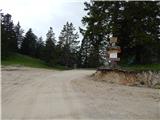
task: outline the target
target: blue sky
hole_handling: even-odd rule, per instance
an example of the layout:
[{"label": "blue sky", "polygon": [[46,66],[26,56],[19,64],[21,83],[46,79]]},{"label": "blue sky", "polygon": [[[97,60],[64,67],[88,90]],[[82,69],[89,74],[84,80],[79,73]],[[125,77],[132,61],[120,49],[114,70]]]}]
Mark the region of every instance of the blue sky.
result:
[{"label": "blue sky", "polygon": [[[34,33],[39,37],[42,36],[45,41],[46,34],[49,29],[49,27],[53,27],[54,32],[57,40],[59,35],[59,34],[64,24],[66,24],[67,21],[72,22],[76,28],[77,32],[79,32],[79,30],[78,28],[82,26],[82,25],[81,21],[82,17],[86,15],[86,13],[84,10],[84,1],[88,1],[86,0],[1,0],[0,9],[2,9],[2,12],[6,13],[10,13],[15,24],[19,21],[21,26],[24,30],[25,32],[30,28],[32,28]],[[80,34],[79,33],[80,37],[80,41],[82,39],[82,35]]]}]

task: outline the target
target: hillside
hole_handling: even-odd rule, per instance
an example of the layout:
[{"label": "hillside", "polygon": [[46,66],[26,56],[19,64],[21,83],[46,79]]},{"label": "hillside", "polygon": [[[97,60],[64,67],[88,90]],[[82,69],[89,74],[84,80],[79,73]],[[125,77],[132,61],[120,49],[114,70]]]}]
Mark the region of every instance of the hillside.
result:
[{"label": "hillside", "polygon": [[52,68],[48,66],[47,66],[44,61],[34,58],[24,55],[16,53],[14,54],[13,54],[6,59],[1,61],[1,64],[4,65],[14,65],[25,66],[39,68]]}]

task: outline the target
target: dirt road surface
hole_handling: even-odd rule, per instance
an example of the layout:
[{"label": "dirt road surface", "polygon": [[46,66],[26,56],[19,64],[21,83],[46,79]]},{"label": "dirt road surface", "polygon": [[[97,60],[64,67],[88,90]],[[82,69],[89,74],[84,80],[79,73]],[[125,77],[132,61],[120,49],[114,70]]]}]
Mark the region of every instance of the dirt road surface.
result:
[{"label": "dirt road surface", "polygon": [[122,85],[110,84],[103,82],[94,81],[89,79],[89,75],[90,75],[96,71],[90,70],[77,70],[59,71],[42,69],[26,68],[2,68],[2,120],[47,120],[62,119],[73,120],[77,119],[86,120],[103,120],[101,119],[110,120],[156,120],[160,119],[160,99],[159,90],[155,89],[135,87],[123,86]]}]

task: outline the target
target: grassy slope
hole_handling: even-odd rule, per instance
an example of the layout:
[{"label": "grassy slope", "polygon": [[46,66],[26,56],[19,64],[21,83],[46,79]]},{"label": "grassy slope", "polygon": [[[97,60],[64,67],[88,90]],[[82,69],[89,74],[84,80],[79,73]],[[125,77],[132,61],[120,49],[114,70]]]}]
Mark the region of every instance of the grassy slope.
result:
[{"label": "grassy slope", "polygon": [[[12,55],[6,59],[1,61],[2,65],[16,65],[25,66],[38,68],[42,68],[53,69],[53,67],[50,67],[46,65],[44,61],[37,59],[24,55],[18,54],[17,53]],[[55,66],[54,69],[63,69],[63,67],[59,66]]]},{"label": "grassy slope", "polygon": [[149,71],[147,70],[156,71],[160,71],[160,64],[148,64],[146,65],[129,65],[131,66],[127,65],[122,65],[122,68],[127,70],[136,71]]},{"label": "grassy slope", "polygon": [[[55,69],[63,70],[66,69],[62,66],[57,66],[57,65],[53,67],[50,67],[46,65],[44,61],[37,59],[24,55],[19,54],[15,53],[17,54],[14,54],[5,60],[0,61],[2,62],[2,65],[16,65],[25,66],[39,68]],[[145,71],[149,70],[156,71],[160,71],[160,64],[151,64],[147,65],[120,65],[122,68],[127,70],[134,71]]]}]

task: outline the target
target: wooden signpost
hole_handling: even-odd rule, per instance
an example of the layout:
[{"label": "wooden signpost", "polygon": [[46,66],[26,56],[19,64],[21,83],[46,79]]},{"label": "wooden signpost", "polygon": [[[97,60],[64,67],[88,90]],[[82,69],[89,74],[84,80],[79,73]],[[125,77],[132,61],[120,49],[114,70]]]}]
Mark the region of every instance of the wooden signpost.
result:
[{"label": "wooden signpost", "polygon": [[96,70],[101,71],[110,71],[114,69],[114,70],[117,69],[118,69],[117,66],[117,62],[120,61],[120,58],[118,58],[118,53],[122,52],[121,51],[121,48],[120,47],[116,45],[117,41],[117,37],[111,37],[110,40],[110,45],[108,47],[107,52],[107,56],[109,56],[108,59],[109,66],[100,67]]},{"label": "wooden signpost", "polygon": [[117,41],[117,37],[114,37],[110,38],[110,44],[108,52],[109,58],[109,63],[111,64],[109,64],[111,68],[113,68],[117,66],[117,62],[120,61],[120,58],[118,58],[118,53],[122,52],[121,51],[120,47],[116,45]]}]

